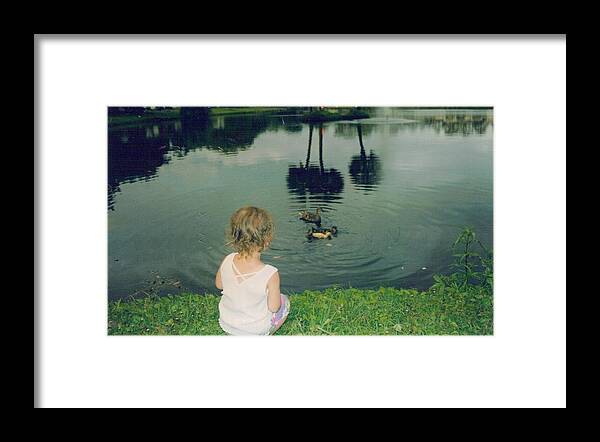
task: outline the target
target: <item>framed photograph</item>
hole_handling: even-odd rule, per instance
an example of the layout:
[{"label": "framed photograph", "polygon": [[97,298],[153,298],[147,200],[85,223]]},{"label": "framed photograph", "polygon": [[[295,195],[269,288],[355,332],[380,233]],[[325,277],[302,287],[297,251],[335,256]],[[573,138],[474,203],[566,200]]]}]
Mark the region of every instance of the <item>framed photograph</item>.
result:
[{"label": "framed photograph", "polygon": [[547,35],[318,35],[34,35],[34,407],[337,408],[564,408],[566,404],[566,34]]}]

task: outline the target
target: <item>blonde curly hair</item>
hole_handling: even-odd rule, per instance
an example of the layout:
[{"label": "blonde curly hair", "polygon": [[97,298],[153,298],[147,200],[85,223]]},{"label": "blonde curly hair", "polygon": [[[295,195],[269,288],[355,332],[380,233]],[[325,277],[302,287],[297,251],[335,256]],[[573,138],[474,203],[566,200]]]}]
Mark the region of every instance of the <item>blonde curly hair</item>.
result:
[{"label": "blonde curly hair", "polygon": [[265,250],[273,239],[274,231],[274,224],[272,216],[266,210],[252,206],[248,206],[239,209],[231,216],[229,228],[227,235],[230,241],[228,243],[243,257],[247,257],[256,252],[261,252]]}]

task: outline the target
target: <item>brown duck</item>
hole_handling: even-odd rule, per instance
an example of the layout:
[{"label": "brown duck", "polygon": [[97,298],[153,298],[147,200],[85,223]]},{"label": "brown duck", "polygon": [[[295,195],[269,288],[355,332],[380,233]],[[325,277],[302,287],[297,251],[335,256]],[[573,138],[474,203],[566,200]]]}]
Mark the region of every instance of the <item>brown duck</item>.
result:
[{"label": "brown duck", "polygon": [[300,219],[301,219],[306,222],[310,222],[319,225],[321,224],[321,214],[320,216],[321,211],[319,207],[318,209],[317,207],[316,212],[303,211],[299,213]]}]

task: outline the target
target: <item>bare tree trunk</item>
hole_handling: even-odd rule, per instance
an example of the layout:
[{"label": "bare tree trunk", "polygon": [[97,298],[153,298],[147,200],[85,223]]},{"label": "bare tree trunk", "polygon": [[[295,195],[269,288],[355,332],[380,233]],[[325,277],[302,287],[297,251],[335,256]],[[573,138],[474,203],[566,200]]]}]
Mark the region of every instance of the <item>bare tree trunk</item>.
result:
[{"label": "bare tree trunk", "polygon": [[358,124],[357,127],[359,142],[361,149],[361,150],[360,154],[362,158],[366,158],[366,154],[363,142],[362,135],[362,128],[361,124]]}]

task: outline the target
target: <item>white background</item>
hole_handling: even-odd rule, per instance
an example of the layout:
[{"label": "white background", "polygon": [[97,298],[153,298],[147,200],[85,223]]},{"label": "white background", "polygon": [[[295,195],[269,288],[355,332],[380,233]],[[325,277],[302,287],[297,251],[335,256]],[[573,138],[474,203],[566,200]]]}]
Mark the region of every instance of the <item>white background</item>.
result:
[{"label": "white background", "polygon": [[[39,403],[43,407],[219,407],[280,406],[303,407],[566,407],[566,38],[398,38],[304,39],[228,38],[148,39],[36,37],[37,67],[39,77],[37,137],[40,236],[39,303]],[[107,105],[361,105],[365,106],[446,105],[494,105],[494,168],[495,336],[462,338],[432,337],[319,337],[233,338],[219,337],[107,337],[107,297],[107,162],[106,109]]]}]

